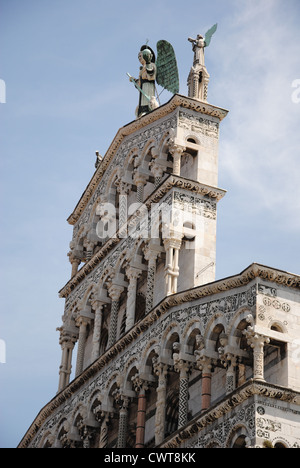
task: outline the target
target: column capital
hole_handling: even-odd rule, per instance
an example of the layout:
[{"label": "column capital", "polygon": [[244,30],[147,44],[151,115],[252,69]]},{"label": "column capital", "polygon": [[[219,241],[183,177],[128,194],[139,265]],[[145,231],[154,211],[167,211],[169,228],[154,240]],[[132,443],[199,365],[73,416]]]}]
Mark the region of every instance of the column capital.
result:
[{"label": "column capital", "polygon": [[152,261],[156,261],[157,259],[161,254],[163,250],[163,248],[159,246],[151,245],[153,244],[149,243],[144,247],[143,253],[144,251],[144,257],[148,262],[152,260]]},{"label": "column capital", "polygon": [[204,374],[211,373],[211,372],[213,365],[213,360],[211,357],[207,356],[202,352],[203,353],[199,353],[196,357],[196,368],[197,368]]},{"label": "column capital", "polygon": [[254,380],[264,381],[264,345],[270,343],[270,338],[264,335],[255,332],[254,327],[248,325],[248,328],[242,332],[247,337],[247,342],[253,350],[253,371],[254,377],[253,375]]},{"label": "column capital", "polygon": [[180,377],[183,378],[187,378],[192,369],[193,365],[193,363],[189,361],[182,359],[179,358],[179,356],[178,354],[178,358],[174,358],[174,354],[173,356],[174,360],[174,369],[175,371],[180,373]]},{"label": "column capital", "polygon": [[[224,352],[226,353],[220,355],[220,359],[225,368],[234,367],[238,364],[238,360],[240,358],[236,355],[228,352]],[[219,349],[220,351],[220,348]]]},{"label": "column capital", "polygon": [[76,319],[76,325],[77,327],[86,326],[90,324],[91,320],[91,318],[85,316],[79,315]]},{"label": "column capital", "polygon": [[103,287],[101,287],[98,291],[94,292],[92,297],[93,302],[91,302],[92,306],[94,305],[92,304],[98,302],[102,304],[102,305],[111,303],[111,299],[108,295],[108,290]]},{"label": "column capital", "polygon": [[181,247],[182,242],[183,234],[182,232],[176,232],[172,230],[169,230],[169,237],[165,238],[163,241],[165,249],[171,248],[180,249]]},{"label": "column capital", "polygon": [[178,143],[173,142],[170,146],[169,149],[169,151],[172,155],[177,154],[181,155],[186,151],[186,147],[185,146]]},{"label": "column capital", "polygon": [[121,295],[124,290],[124,287],[119,285],[113,284],[109,287],[108,291],[110,298],[114,301],[118,301]]},{"label": "column capital", "polygon": [[129,265],[126,269],[126,275],[129,280],[134,280],[138,279],[141,274],[142,274],[142,270],[141,270]]},{"label": "column capital", "polygon": [[69,260],[72,266],[72,270],[71,275],[72,277],[75,276],[78,270],[79,266],[81,262],[81,258],[79,258],[72,250],[68,252],[68,254]]},{"label": "column capital", "polygon": [[67,254],[67,255],[69,258],[70,263],[73,264],[75,262],[80,264],[81,263],[81,259],[78,255],[77,256],[73,250],[70,250]]},{"label": "column capital", "polygon": [[102,307],[103,307],[105,303],[102,301],[98,299],[92,299],[92,301],[90,302],[93,309],[93,310],[102,309]]},{"label": "column capital", "polygon": [[116,403],[119,407],[120,411],[127,411],[131,400],[131,397],[128,396],[123,394],[122,393],[120,389],[119,389],[113,394]]},{"label": "column capital", "polygon": [[133,378],[132,376],[132,381],[133,387],[136,393],[146,392],[151,384],[150,382],[144,379],[138,374],[136,374]]},{"label": "column capital", "polygon": [[248,326],[246,330],[242,331],[245,336],[247,340],[248,346],[249,344],[252,349],[258,350],[262,350],[265,344],[267,344],[270,342],[270,338],[264,335],[255,332],[254,327],[250,326]]},{"label": "column capital", "polygon": [[90,250],[94,249],[95,243],[95,242],[91,240],[86,237],[83,242],[83,246],[88,250]]},{"label": "column capital", "polygon": [[74,329],[68,329],[63,326],[55,329],[60,332],[59,344],[61,345],[66,344],[64,345],[69,344],[73,346],[76,342],[78,337],[78,331],[74,326]]},{"label": "column capital", "polygon": [[127,182],[122,179],[122,177],[117,177],[115,184],[117,188],[118,193],[121,195],[127,195],[129,192],[131,188],[131,185]]},{"label": "column capital", "polygon": [[147,181],[147,176],[145,174],[141,173],[137,170],[134,173],[133,178],[133,182],[134,180],[135,185],[145,185]]},{"label": "column capital", "polygon": [[164,378],[166,378],[167,374],[171,367],[169,364],[165,363],[162,362],[159,358],[155,357],[152,360],[154,372],[154,374],[158,376],[159,379]]},{"label": "column capital", "polygon": [[101,403],[100,405],[96,407],[93,409],[93,413],[97,422],[101,424],[105,421],[108,422],[114,415],[113,411],[104,410],[102,407]]},{"label": "column capital", "polygon": [[153,175],[157,178],[161,178],[163,175],[164,171],[164,167],[161,165],[156,161],[150,164],[150,168]]}]

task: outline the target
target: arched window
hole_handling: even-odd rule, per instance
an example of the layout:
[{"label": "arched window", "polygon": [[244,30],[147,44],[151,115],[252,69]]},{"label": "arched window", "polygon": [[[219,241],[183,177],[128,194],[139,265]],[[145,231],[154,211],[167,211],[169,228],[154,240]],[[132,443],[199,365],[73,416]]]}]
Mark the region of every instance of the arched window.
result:
[{"label": "arched window", "polygon": [[232,448],[246,448],[246,436],[242,435],[240,436],[235,440],[233,445]]},{"label": "arched window", "polygon": [[284,443],[280,442],[277,442],[274,446],[274,448],[287,448]]},{"label": "arched window", "polygon": [[247,429],[243,426],[239,426],[234,429],[228,441],[227,447],[230,448],[247,448],[247,445],[248,447],[250,443],[250,439],[247,435]]}]

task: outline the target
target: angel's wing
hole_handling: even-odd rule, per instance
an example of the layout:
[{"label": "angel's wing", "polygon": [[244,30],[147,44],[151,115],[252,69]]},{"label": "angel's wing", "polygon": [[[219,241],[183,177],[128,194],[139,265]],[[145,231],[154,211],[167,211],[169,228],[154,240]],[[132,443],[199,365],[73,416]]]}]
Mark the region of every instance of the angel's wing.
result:
[{"label": "angel's wing", "polygon": [[157,69],[156,80],[159,85],[166,89],[174,94],[179,93],[179,77],[176,58],[174,50],[171,44],[165,40],[161,40],[157,42],[157,58],[156,65]]},{"label": "angel's wing", "polygon": [[205,44],[206,48],[210,44],[212,35],[216,32],[217,28],[217,23],[213,26],[206,32],[204,42],[205,40]]}]

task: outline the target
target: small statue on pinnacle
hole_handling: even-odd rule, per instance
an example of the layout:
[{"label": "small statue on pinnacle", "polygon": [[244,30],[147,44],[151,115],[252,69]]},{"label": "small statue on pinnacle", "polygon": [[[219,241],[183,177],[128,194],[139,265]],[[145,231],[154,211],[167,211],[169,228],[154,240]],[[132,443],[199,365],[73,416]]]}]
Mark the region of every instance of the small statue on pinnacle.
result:
[{"label": "small statue on pinnacle", "polygon": [[207,102],[207,90],[210,76],[207,71],[205,64],[205,56],[204,52],[205,48],[209,46],[212,36],[217,30],[217,23],[207,31],[204,37],[198,33],[196,39],[188,38],[188,41],[193,44],[194,59],[192,67],[188,78],[188,82],[189,96],[190,97],[203,101]]}]

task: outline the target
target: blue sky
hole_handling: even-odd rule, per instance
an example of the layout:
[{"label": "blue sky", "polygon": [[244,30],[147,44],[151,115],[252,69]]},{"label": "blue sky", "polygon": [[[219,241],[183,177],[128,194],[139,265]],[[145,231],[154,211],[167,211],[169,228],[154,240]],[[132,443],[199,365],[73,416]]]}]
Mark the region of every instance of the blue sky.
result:
[{"label": "blue sky", "polygon": [[[270,266],[300,274],[299,236],[300,232],[300,106],[293,83],[300,78],[300,0],[187,0],[154,0],[148,3],[139,1],[65,0],[0,0],[0,78],[6,82],[6,103],[0,103],[1,135],[0,143],[1,285],[0,339],[6,342],[6,364],[0,364],[0,447],[15,447],[39,411],[56,394],[61,354],[56,327],[60,326],[64,307],[63,300],[58,298],[58,291],[69,280],[71,269],[67,255],[73,230],[66,221],[94,172],[95,150],[104,155],[118,129],[135,118],[137,93],[125,74],[138,75],[137,52],[145,40],[154,48],[158,40],[165,39],[172,43],[176,53],[180,76],[180,94],[187,94],[186,80],[193,60],[191,45],[186,39],[204,32],[217,22],[219,26],[206,53],[206,65],[211,76],[208,99],[212,104],[228,109],[230,113],[221,125],[219,176],[219,186],[229,191],[218,207],[217,278],[237,274],[254,261]],[[167,101],[171,96],[165,91],[161,99]]]}]

